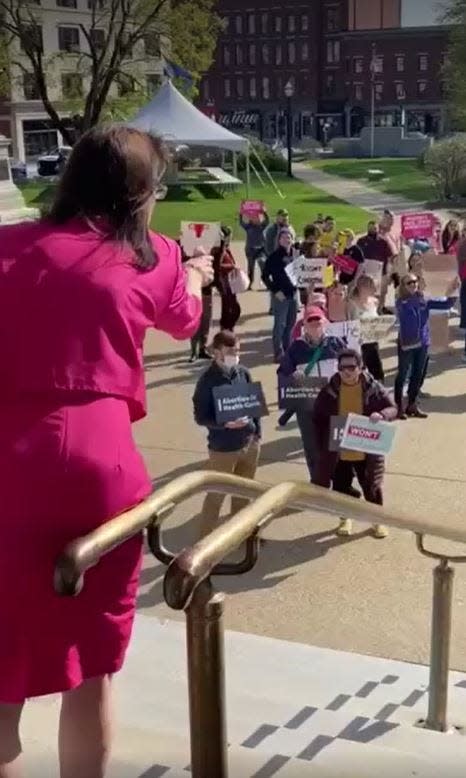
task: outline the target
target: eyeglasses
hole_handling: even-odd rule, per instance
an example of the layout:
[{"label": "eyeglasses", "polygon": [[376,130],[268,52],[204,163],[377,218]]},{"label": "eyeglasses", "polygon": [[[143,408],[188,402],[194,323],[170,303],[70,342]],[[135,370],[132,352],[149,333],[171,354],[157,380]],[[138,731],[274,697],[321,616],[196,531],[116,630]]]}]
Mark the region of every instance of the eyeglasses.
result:
[{"label": "eyeglasses", "polygon": [[358,365],[354,364],[343,364],[339,365],[339,371],[342,372],[346,371],[350,372],[354,372],[358,369]]},{"label": "eyeglasses", "polygon": [[315,324],[323,322],[321,318],[313,317],[312,317],[307,319],[306,318],[306,323],[315,323]]},{"label": "eyeglasses", "polygon": [[411,280],[407,282],[407,286],[416,286],[418,283],[418,281],[416,280]]}]

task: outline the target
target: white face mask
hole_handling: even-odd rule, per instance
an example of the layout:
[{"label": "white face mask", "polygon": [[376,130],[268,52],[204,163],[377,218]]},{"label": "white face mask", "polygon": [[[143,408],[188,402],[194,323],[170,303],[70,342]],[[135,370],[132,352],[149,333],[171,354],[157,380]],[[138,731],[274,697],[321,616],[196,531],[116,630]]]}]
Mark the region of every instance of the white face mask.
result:
[{"label": "white face mask", "polygon": [[226,368],[230,369],[235,367],[239,364],[240,358],[239,360],[239,355],[232,355],[228,354],[224,356],[224,364]]}]

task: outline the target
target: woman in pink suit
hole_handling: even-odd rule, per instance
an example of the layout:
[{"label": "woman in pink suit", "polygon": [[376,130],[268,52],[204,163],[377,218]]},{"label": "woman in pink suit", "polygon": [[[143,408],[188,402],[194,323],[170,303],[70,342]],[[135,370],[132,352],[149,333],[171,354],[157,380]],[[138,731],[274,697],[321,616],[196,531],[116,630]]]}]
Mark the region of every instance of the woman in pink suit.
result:
[{"label": "woman in pink suit", "polygon": [[132,438],[131,423],[146,415],[142,356],[145,331],[152,326],[178,339],[187,339],[197,331],[201,313],[201,287],[213,279],[210,257],[192,259],[183,270],[177,244],[147,229],[154,202],[153,192],[166,164],[161,144],[136,130],[119,127],[91,130],[74,148],[49,217],[41,221],[0,228],[0,691],[0,778],[17,778],[20,774],[19,724],[23,705],[27,697],[63,692],[59,744],[61,778],[103,778],[110,745],[110,684],[112,675],[121,668],[132,628],[141,557],[141,537],[134,538],[112,553],[88,573],[82,594],[72,600],[58,597],[53,590],[54,563],[63,546],[148,496],[152,485]]}]

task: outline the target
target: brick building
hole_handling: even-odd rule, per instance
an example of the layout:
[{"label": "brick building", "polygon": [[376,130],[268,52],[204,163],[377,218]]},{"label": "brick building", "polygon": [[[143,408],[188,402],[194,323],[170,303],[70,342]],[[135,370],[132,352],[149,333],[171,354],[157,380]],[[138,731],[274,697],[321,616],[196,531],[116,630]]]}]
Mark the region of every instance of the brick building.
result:
[{"label": "brick building", "polygon": [[284,86],[291,79],[295,92],[293,99],[293,129],[295,138],[322,137],[324,126],[331,135],[355,134],[370,121],[372,90],[374,88],[376,124],[380,126],[403,125],[408,129],[437,134],[443,127],[442,65],[447,45],[448,30],[438,22],[437,0],[288,0],[279,5],[266,4],[265,0],[219,0],[219,10],[225,20],[225,28],[218,45],[214,64],[201,85],[201,100],[223,123],[239,130],[250,130],[267,139],[283,137],[285,129],[284,114],[285,107]]}]

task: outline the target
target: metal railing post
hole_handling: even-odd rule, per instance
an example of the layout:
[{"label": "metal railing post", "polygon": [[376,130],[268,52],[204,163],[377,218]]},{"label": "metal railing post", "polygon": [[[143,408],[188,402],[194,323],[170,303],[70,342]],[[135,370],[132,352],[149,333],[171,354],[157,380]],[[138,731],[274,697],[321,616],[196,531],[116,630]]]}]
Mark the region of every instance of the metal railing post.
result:
[{"label": "metal railing post", "polygon": [[214,591],[209,578],[196,588],[190,604],[186,609],[187,631],[187,647],[190,723],[191,751],[191,769],[193,778],[228,778],[227,741],[225,699],[225,667],[223,613],[224,609],[224,594]]},{"label": "metal railing post", "polygon": [[447,716],[449,667],[451,636],[454,569],[449,564],[449,560],[445,558],[433,569],[433,591],[430,672],[428,713],[425,727],[444,733],[448,729]]}]

